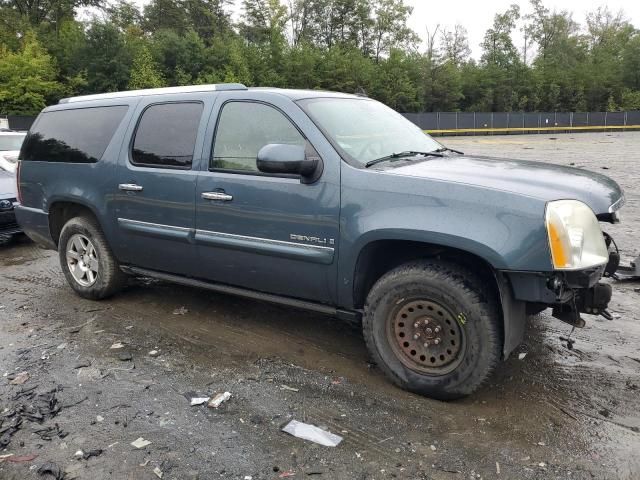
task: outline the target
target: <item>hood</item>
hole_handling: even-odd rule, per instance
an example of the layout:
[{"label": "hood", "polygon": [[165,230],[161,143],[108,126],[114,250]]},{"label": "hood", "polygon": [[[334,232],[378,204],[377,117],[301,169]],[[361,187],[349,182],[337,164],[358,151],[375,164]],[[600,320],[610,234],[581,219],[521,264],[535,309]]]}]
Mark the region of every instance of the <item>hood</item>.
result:
[{"label": "hood", "polygon": [[[390,174],[412,176],[485,187],[489,189],[507,191],[538,198],[547,201],[566,199],[575,199],[584,202],[598,215],[607,214],[611,206],[623,198],[623,191],[615,181],[603,175],[586,170],[538,162],[494,158],[479,156],[452,156],[440,158],[430,158],[424,161],[409,163],[397,167],[392,163],[384,164],[389,166],[384,172]],[[624,199],[615,208],[621,207]]]},{"label": "hood", "polygon": [[16,198],[16,185],[15,174],[6,171],[0,168],[0,199],[7,198]]}]

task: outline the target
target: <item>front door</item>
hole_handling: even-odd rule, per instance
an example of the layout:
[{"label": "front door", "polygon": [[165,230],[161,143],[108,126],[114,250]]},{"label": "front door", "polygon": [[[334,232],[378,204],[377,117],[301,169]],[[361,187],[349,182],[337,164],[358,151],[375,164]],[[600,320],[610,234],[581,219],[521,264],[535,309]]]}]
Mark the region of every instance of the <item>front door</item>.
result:
[{"label": "front door", "polygon": [[161,102],[150,97],[143,98],[137,108],[137,122],[131,126],[130,142],[122,148],[118,170],[117,221],[119,249],[122,263],[178,274],[192,275],[197,264],[197,254],[193,241],[195,221],[195,194],[197,175],[196,166],[201,155],[205,126],[201,126],[207,103],[181,95],[175,99],[163,97]]},{"label": "front door", "polygon": [[[296,104],[282,96],[258,91],[220,93],[213,111],[206,138],[211,142],[208,165],[201,171],[197,184],[196,201],[196,242],[201,260],[201,276],[214,281],[269,293],[328,303],[335,300],[335,285],[338,244],[340,195],[339,180],[339,160],[334,150]],[[268,175],[257,171],[256,162],[258,151],[267,144],[289,144],[305,146],[308,154],[321,156],[323,163],[323,173],[313,184],[303,184],[298,176]]]}]

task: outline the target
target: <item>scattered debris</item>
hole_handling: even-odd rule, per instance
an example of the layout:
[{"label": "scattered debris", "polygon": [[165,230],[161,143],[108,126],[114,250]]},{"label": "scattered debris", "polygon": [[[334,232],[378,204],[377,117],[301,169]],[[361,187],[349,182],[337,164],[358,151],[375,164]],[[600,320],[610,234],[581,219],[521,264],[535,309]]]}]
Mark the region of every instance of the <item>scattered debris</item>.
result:
[{"label": "scattered debris", "polygon": [[6,460],[14,455],[15,454],[10,453],[8,454],[6,454],[0,455],[0,463],[4,462]]},{"label": "scattered debris", "polygon": [[519,361],[520,360],[523,360],[527,355],[527,354],[525,351],[524,353],[520,353],[518,356]]},{"label": "scattered debris", "polygon": [[209,409],[210,408],[217,408],[223,403],[230,399],[231,395],[231,393],[229,392],[226,392],[215,395],[208,404]]},{"label": "scattered debris", "polygon": [[297,388],[292,387],[285,385],[281,385],[280,389],[295,392],[299,392],[299,389]]},{"label": "scattered debris", "polygon": [[37,434],[41,439],[46,441],[50,441],[57,437],[62,439],[66,437],[69,433],[62,430],[57,423],[52,427],[50,426],[34,430],[33,433]]},{"label": "scattered debris", "polygon": [[500,475],[501,471],[499,462],[496,461],[496,474],[499,475]]},{"label": "scattered debris", "polygon": [[437,449],[435,445],[430,445],[430,449],[433,451],[436,451]]},{"label": "scattered debris", "polygon": [[279,474],[278,478],[287,478],[296,476],[294,471],[286,471]]},{"label": "scattered debris", "polygon": [[190,399],[192,400],[191,401],[190,405],[192,406],[196,406],[201,405],[209,401],[210,397],[194,397]]},{"label": "scattered debris", "polygon": [[74,365],[73,369],[78,369],[86,367],[88,367],[92,364],[88,361],[83,361]]},{"label": "scattered debris", "polygon": [[78,381],[82,382],[93,381],[98,380],[102,378],[102,372],[98,368],[94,367],[82,367],[78,369],[77,375]]},{"label": "scattered debris", "polygon": [[546,463],[545,462],[542,462],[538,463],[538,465],[540,468],[544,468],[546,467]]},{"label": "scattered debris", "polygon": [[131,361],[133,358],[131,353],[129,352],[123,352],[119,354],[118,357],[120,361]]},{"label": "scattered debris", "polygon": [[141,449],[151,444],[151,442],[147,440],[146,441],[143,437],[139,437],[139,438],[132,442],[131,441],[131,445],[137,449]]},{"label": "scattered debris", "polygon": [[84,454],[84,452],[80,449],[75,452],[74,455],[77,458],[82,458]]},{"label": "scattered debris", "polygon": [[184,315],[188,313],[189,311],[186,307],[182,306],[173,311],[173,314],[176,315]]},{"label": "scattered debris", "polygon": [[153,472],[157,477],[161,479],[163,477],[163,473],[161,469],[157,467],[155,467],[153,471]]},{"label": "scattered debris", "polygon": [[24,371],[22,371],[13,377],[13,379],[8,382],[12,385],[22,385],[27,381],[28,381],[30,377],[28,372]]},{"label": "scattered debris", "polygon": [[143,463],[139,464],[140,467],[144,467],[148,465],[150,461],[150,459],[148,459]]},{"label": "scattered debris", "polygon": [[124,348],[124,344],[120,342],[115,342],[117,343],[112,344],[110,348],[111,349],[120,349]]},{"label": "scattered debris", "polygon": [[292,420],[281,430],[295,437],[314,442],[324,446],[335,447],[342,441],[342,437],[331,433],[313,425],[300,422],[296,420]]},{"label": "scattered debris", "polygon": [[102,422],[104,421],[104,417],[100,416],[102,415],[97,415],[96,417],[96,421],[98,422]]},{"label": "scattered debris", "polygon": [[67,347],[67,343],[65,342],[62,343],[57,346],[58,351],[59,350],[62,350],[66,348]]},{"label": "scattered debris", "polygon": [[82,454],[82,458],[85,460],[90,459],[88,458],[100,456],[103,452],[103,450],[101,449],[93,449],[95,450],[90,450]]},{"label": "scattered debris", "polygon": [[148,355],[152,357],[156,357],[160,354],[158,350],[152,350],[150,351],[149,351]]},{"label": "scattered debris", "polygon": [[53,476],[55,480],[64,480],[64,472],[59,466],[52,462],[47,462],[40,466],[37,472],[40,476],[49,475]]},{"label": "scattered debris", "polygon": [[34,454],[25,455],[21,456],[16,456],[12,454],[13,455],[9,456],[6,460],[9,462],[16,463],[21,463],[33,461],[34,459],[38,457],[38,455]]}]

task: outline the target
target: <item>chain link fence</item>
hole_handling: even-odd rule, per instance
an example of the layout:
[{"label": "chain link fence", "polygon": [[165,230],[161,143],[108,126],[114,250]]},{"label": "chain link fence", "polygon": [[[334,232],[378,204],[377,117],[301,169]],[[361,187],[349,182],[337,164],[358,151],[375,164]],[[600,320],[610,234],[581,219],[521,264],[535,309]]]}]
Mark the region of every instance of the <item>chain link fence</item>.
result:
[{"label": "chain link fence", "polygon": [[465,133],[469,134],[504,133],[535,133],[547,131],[615,129],[627,129],[640,128],[640,111],[629,111],[627,112],[440,112],[408,113],[402,114],[421,128],[434,133]]}]

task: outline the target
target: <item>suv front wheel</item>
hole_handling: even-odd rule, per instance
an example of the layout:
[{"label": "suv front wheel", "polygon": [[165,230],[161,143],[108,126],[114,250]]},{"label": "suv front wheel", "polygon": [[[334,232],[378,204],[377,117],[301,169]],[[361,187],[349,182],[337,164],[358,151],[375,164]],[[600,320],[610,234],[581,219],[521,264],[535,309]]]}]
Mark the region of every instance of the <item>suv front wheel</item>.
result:
[{"label": "suv front wheel", "polygon": [[500,315],[496,298],[473,273],[451,263],[433,260],[407,263],[390,271],[378,280],[368,295],[363,322],[364,336],[369,350],[378,366],[398,385],[407,390],[438,399],[449,400],[469,395],[479,388],[490,375],[500,359],[501,343]]},{"label": "suv front wheel", "polygon": [[59,237],[58,248],[60,264],[67,281],[77,294],[87,299],[98,300],[106,298],[117,292],[124,284],[126,277],[120,269],[119,263],[113,254],[100,227],[93,219],[85,217],[75,217],[68,221],[64,226]]}]

